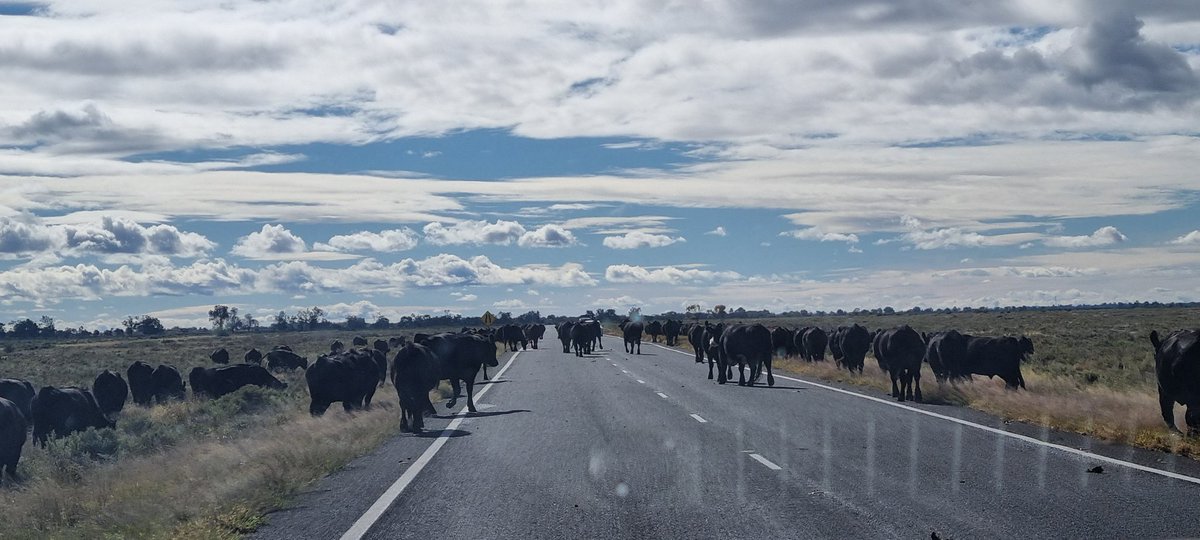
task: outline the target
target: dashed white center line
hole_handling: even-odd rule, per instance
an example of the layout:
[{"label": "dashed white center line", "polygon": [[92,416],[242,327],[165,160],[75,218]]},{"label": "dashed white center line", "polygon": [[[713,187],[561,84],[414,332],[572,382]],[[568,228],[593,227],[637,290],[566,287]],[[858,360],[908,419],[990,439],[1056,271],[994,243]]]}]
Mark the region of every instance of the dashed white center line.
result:
[{"label": "dashed white center line", "polygon": [[701,423],[707,423],[708,421],[700,416],[696,414],[690,414],[690,416],[698,422]]},{"label": "dashed white center line", "polygon": [[656,392],[656,394],[660,397],[664,399],[669,399],[669,397],[665,394],[661,392]]},{"label": "dashed white center line", "polygon": [[641,384],[645,384],[645,382],[646,381],[638,379],[640,380],[637,380],[637,382]]},{"label": "dashed white center line", "polygon": [[782,470],[782,467],[778,466],[761,455],[757,453],[749,453],[750,457],[761,463],[763,465],[772,470]]},{"label": "dashed white center line", "polygon": [[622,373],[628,374],[630,372],[627,370],[621,369]]}]

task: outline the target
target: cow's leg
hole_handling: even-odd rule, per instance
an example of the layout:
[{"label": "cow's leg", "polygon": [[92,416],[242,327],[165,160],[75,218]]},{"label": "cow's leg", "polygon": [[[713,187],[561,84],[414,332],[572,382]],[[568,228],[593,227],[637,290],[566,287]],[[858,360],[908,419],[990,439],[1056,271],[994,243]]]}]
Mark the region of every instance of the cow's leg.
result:
[{"label": "cow's leg", "polygon": [[[409,424],[409,413],[407,407],[401,404],[400,411],[401,420],[400,425],[400,432],[403,433],[411,431]],[[416,421],[414,417],[414,425]]]},{"label": "cow's leg", "polygon": [[1174,412],[1174,400],[1165,394],[1161,388],[1159,388],[1159,400],[1161,415],[1168,427],[1171,431],[1180,432],[1175,423]]},{"label": "cow's leg", "polygon": [[744,365],[743,361],[739,360],[737,364],[737,369],[739,377],[739,382],[737,383],[743,387],[746,383],[745,374],[743,371],[743,365]]},{"label": "cow's leg", "polygon": [[456,405],[458,397],[461,395],[461,388],[459,380],[457,377],[452,377],[450,380],[453,392],[451,399],[447,403],[447,408],[452,408]]},{"label": "cow's leg", "polygon": [[923,402],[923,399],[920,387],[920,372],[919,368],[913,376],[913,383],[915,387],[915,392],[914,397],[915,401],[919,402]]},{"label": "cow's leg", "polygon": [[901,401],[903,401],[898,385],[898,380],[899,378],[897,373],[889,371],[889,375],[892,385],[892,398],[901,398]]},{"label": "cow's leg", "polygon": [[473,393],[474,379],[473,377],[466,380],[467,396],[467,403],[468,411],[473,413],[477,411],[475,405],[473,401]]},{"label": "cow's leg", "polygon": [[[715,361],[711,355],[708,358],[708,379],[711,380],[714,378],[713,370]],[[718,368],[719,370],[719,365]]]},{"label": "cow's leg", "polygon": [[[482,366],[483,370],[483,378],[485,381],[490,379],[487,373],[487,367],[488,366],[484,365]],[[515,353],[515,348],[514,351]]]},{"label": "cow's leg", "polygon": [[772,366],[772,360],[768,357],[764,363],[767,373],[767,378],[768,386],[773,387],[775,383]]}]

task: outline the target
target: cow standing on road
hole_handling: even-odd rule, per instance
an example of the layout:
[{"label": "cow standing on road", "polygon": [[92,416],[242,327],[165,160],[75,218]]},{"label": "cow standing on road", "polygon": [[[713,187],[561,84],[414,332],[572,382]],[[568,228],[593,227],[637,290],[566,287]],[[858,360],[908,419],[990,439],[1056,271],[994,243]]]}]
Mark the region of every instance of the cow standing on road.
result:
[{"label": "cow standing on road", "polygon": [[1189,436],[1200,434],[1200,330],[1180,330],[1170,334],[1162,340],[1156,330],[1151,333],[1150,340],[1154,348],[1155,363],[1161,413],[1170,430],[1178,431],[1174,418],[1174,404],[1178,403],[1185,406],[1185,420]]}]

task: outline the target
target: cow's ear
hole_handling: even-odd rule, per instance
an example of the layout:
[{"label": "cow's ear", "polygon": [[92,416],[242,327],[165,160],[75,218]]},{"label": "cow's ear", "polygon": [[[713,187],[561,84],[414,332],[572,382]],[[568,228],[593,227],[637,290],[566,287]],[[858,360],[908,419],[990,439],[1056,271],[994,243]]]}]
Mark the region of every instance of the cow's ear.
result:
[{"label": "cow's ear", "polygon": [[1156,350],[1160,348],[1161,344],[1158,332],[1155,330],[1150,333],[1150,340]]}]

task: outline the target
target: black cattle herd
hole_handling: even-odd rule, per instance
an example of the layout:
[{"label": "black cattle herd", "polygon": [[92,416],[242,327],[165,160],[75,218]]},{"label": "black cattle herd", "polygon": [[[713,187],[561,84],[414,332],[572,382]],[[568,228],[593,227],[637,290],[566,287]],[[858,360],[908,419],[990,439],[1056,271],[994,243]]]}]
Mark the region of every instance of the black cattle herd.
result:
[{"label": "black cattle herd", "polygon": [[[536,349],[546,330],[542,324],[508,325],[493,329],[463,329],[458,332],[378,339],[369,345],[365,337],[355,337],[350,348],[337,340],[311,364],[284,344],[265,353],[253,348],[243,353],[243,363],[230,365],[230,352],[222,347],[209,356],[216,367],[194,367],[187,376],[195,398],[215,399],[250,385],[277,390],[288,387],[271,372],[303,369],[310,397],[309,413],[317,417],[338,401],[346,411],[369,408],[376,389],[390,381],[399,399],[402,431],[421,432],[426,414],[435,412],[428,394],[444,379],[454,388],[446,407],[454,408],[465,384],[468,410],[475,413],[474,386],[479,371],[498,366],[497,345],[502,343],[505,351]],[[696,364],[708,360],[708,378],[722,385],[731,380],[736,365],[739,385],[753,386],[766,371],[768,386],[773,386],[772,357],[798,357],[809,362],[823,362],[827,349],[838,367],[862,374],[866,353],[871,352],[892,383],[892,396],[900,401],[921,400],[920,375],[922,364],[928,364],[939,382],[967,379],[974,375],[999,376],[1011,390],[1026,387],[1019,365],[1035,351],[1028,337],[993,337],[965,335],[955,330],[926,334],[907,326],[871,331],[858,324],[828,330],[816,327],[769,329],[761,324],[684,323],[680,321],[626,321],[619,325],[626,353],[640,354],[643,334],[672,347],[683,335],[692,347]],[[136,361],[126,369],[126,377],[108,369],[98,374],[91,388],[45,386],[38,390],[27,380],[0,377],[0,475],[14,476],[29,429],[35,444],[90,428],[115,428],[114,415],[123,409],[128,399],[143,407],[186,398],[185,380],[174,366]],[[1185,405],[1188,435],[1200,435],[1200,330],[1180,330],[1161,338],[1157,331],[1151,334],[1163,420],[1175,431],[1173,404]],[[564,353],[585,356],[602,347],[603,327],[597,319],[583,318],[555,326]]]}]

